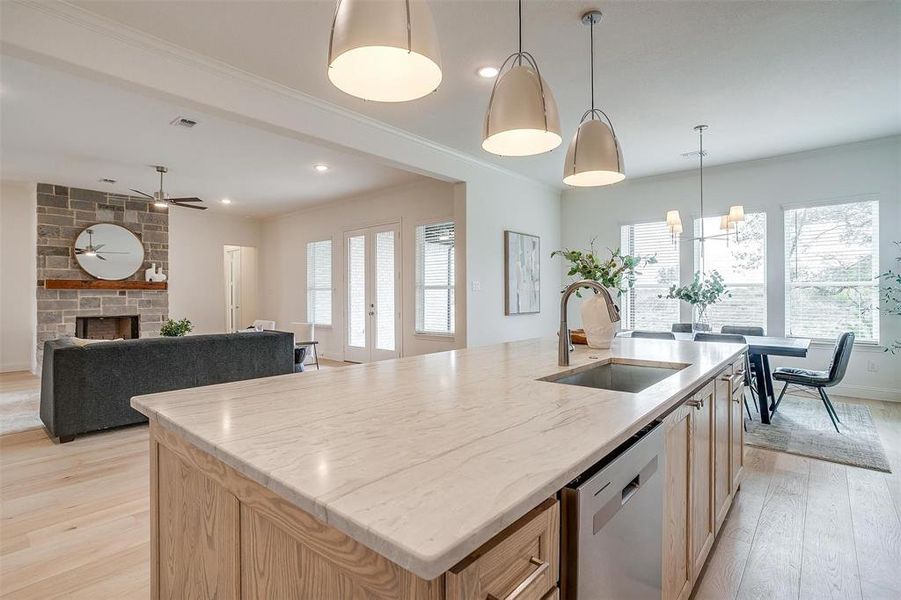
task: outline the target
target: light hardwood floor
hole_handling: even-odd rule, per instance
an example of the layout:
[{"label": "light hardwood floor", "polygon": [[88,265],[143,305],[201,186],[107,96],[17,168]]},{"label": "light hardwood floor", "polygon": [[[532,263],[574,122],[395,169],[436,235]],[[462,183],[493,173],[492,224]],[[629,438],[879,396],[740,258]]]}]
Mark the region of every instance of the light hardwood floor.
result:
[{"label": "light hardwood floor", "polygon": [[[840,399],[867,404],[873,414],[894,473],[890,475],[790,455],[749,448],[746,459],[746,476],[694,594],[698,599],[901,599],[901,404]],[[149,572],[148,431],[145,425],[79,437],[68,445],[54,445],[40,429],[0,436],[0,597],[12,599],[86,598],[127,600],[149,598]],[[0,374],[0,386],[8,383]]]}]

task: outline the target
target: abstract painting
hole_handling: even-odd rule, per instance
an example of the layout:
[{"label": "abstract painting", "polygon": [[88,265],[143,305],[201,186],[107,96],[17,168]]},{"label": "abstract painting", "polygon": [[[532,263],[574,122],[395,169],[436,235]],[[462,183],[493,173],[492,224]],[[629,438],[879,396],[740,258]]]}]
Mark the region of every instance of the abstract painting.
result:
[{"label": "abstract painting", "polygon": [[540,312],[540,237],[512,231],[504,231],[505,254],[505,315],[533,314]]}]

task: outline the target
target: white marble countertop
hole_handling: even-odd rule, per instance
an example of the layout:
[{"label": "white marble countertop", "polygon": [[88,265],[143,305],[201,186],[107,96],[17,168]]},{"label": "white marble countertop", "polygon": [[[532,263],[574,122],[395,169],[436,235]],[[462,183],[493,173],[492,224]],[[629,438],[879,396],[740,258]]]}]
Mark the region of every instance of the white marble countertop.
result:
[{"label": "white marble countertop", "polygon": [[[531,340],[135,397],[132,406],[183,438],[401,566],[426,579],[437,577],[606,455],[630,435],[665,412],[724,367],[746,348],[742,345],[617,338],[609,351],[577,346],[569,367],[557,367],[557,339]],[[686,368],[637,394],[546,382],[537,379],[610,358],[688,364]]]}]

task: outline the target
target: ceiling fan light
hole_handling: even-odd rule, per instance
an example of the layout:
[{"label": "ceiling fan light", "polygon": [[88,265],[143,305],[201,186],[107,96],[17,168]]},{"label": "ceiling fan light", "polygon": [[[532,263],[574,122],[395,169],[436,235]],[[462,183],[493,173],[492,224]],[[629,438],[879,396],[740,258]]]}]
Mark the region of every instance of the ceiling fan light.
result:
[{"label": "ceiling fan light", "polygon": [[559,146],[562,140],[557,104],[548,85],[530,65],[516,65],[498,77],[487,111],[483,131],[483,149],[491,153],[502,156],[528,156],[548,152]]},{"label": "ceiling fan light", "polygon": [[442,81],[442,75],[437,37],[430,8],[424,0],[392,0],[381,2],[361,0],[339,0],[330,40],[328,74],[329,80],[339,89],[353,96],[368,100],[383,102],[402,102],[420,98],[436,90]]},{"label": "ceiling fan light", "polygon": [[622,181],[625,177],[620,146],[614,134],[608,125],[599,120],[590,119],[581,123],[568,148],[564,168],[564,183],[575,187],[592,187],[608,185]]},{"label": "ceiling fan light", "polygon": [[735,205],[730,207],[729,214],[727,215],[727,219],[730,224],[732,223],[743,222],[745,219],[744,209],[742,205]]},{"label": "ceiling fan light", "polygon": [[154,204],[155,207],[163,209],[167,209],[169,205],[168,206],[168,202],[162,201],[155,201]]}]

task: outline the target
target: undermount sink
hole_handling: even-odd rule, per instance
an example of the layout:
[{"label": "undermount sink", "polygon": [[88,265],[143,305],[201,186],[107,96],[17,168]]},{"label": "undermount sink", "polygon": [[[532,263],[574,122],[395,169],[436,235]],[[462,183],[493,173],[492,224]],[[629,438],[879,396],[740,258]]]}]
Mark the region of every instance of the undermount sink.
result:
[{"label": "undermount sink", "polygon": [[619,359],[608,359],[589,366],[545,377],[539,380],[555,383],[634,393],[638,393],[687,367],[687,364],[661,363],[640,363],[624,361]]}]

